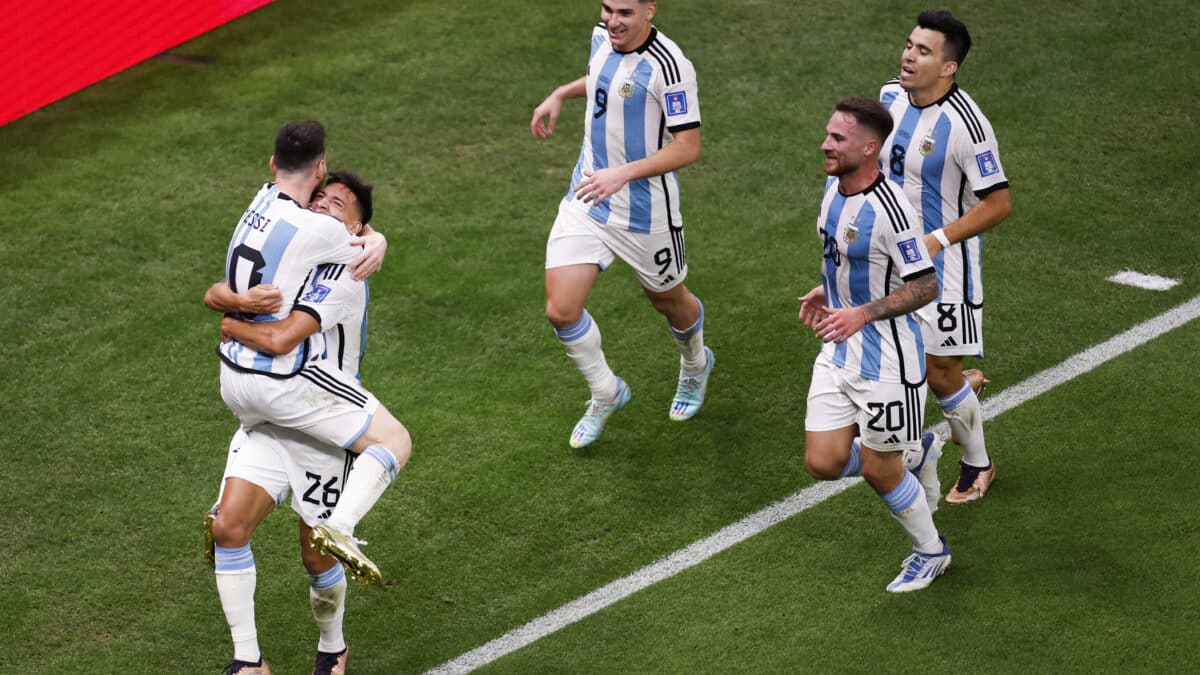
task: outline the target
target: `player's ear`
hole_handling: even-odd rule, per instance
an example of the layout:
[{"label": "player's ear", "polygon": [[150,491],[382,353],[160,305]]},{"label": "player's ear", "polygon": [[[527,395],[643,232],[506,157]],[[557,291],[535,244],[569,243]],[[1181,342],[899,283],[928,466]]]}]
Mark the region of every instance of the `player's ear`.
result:
[{"label": "player's ear", "polygon": [[941,73],[942,77],[954,77],[958,69],[959,65],[957,61],[945,61],[942,66]]},{"label": "player's ear", "polygon": [[275,159],[273,154],[269,160],[269,167],[272,175],[276,174],[277,170]]},{"label": "player's ear", "polygon": [[326,160],[323,156],[317,163],[315,168],[316,170],[316,175],[319,181],[323,182],[325,180],[327,173],[327,169]]}]

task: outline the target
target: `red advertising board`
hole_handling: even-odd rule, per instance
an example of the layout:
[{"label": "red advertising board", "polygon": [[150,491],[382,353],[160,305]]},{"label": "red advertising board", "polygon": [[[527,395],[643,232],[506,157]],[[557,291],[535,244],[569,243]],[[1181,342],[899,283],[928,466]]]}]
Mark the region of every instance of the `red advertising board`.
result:
[{"label": "red advertising board", "polygon": [[186,41],[272,1],[263,0],[0,0],[0,73],[4,74],[0,88],[0,125],[4,124]]}]

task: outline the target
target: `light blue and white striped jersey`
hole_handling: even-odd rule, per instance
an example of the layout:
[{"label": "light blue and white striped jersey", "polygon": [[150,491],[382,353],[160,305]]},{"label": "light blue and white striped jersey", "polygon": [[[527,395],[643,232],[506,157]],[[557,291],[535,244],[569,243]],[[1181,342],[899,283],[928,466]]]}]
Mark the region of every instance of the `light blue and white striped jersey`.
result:
[{"label": "light blue and white striped jersey", "polygon": [[[840,194],[838,178],[827,179],[816,230],[824,245],[822,280],[828,306],[835,308],[861,306],[886,296],[906,281],[934,271],[920,229],[915,209],[909,204],[900,188],[880,175],[866,190],[850,195]],[[909,314],[871,322],[841,344],[824,343],[821,350],[835,366],[856,372],[868,380],[919,385],[925,379],[925,353],[921,329],[915,314]]]},{"label": "light blue and white striped jersey", "polygon": [[[276,314],[241,317],[251,321],[277,321],[287,316],[310,283],[318,265],[350,263],[362,250],[350,245],[350,236],[344,225],[334,217],[305,209],[278,189],[273,183],[267,183],[257,194],[235,228],[227,253],[226,282],[237,293],[259,284],[276,284],[284,297],[281,309]],[[304,342],[289,354],[274,356],[258,352],[236,341],[229,341],[218,346],[218,353],[225,362],[237,369],[284,377],[294,375],[311,357],[309,341]]]},{"label": "light blue and white striped jersey", "polygon": [[[925,107],[914,107],[896,77],[882,87],[879,99],[892,115],[895,125],[881,152],[881,170],[893,181],[903,186],[908,199],[918,210],[926,234],[958,219],[990,192],[1008,187],[992,125],[970,96],[955,84],[943,98]],[[983,244],[981,235],[958,243],[935,258],[941,292],[938,302],[978,306],[983,303],[982,250]]]},{"label": "light blue and white striped jersey", "polygon": [[320,265],[305,287],[303,295],[293,311],[304,311],[318,319],[322,331],[309,338],[311,359],[326,361],[341,371],[361,379],[359,371],[365,348],[367,332],[367,309],[369,298],[369,287],[366,280],[356,281],[352,278],[347,265],[343,264]]},{"label": "light blue and white striped jersey", "polygon": [[565,199],[598,223],[642,233],[682,227],[677,173],[673,171],[663,175],[632,181],[597,207],[575,199],[574,189],[584,176],[583,172],[626,164],[653,155],[673,140],[672,132],[700,127],[700,110],[695,69],[676,44],[652,26],[647,42],[629,54],[614,51],[603,23],[593,30],[586,82],[587,103],[581,152]]}]

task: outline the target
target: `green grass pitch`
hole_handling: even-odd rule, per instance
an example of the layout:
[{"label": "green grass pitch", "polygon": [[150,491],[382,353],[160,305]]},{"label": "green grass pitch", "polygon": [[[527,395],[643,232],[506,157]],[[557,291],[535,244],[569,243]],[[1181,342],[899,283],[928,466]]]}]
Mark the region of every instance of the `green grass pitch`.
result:
[{"label": "green grass pitch", "polygon": [[[356,673],[421,673],[813,483],[802,465],[804,401],[817,342],[796,320],[797,298],[817,280],[820,246],[813,230],[822,180],[818,147],[835,100],[874,93],[894,73],[919,6],[885,0],[826,4],[777,0],[663,0],[658,23],[697,64],[704,118],[704,159],[681,172],[692,289],[706,302],[706,337],[719,359],[704,412],[684,425],[666,419],[678,361],[666,327],[620,264],[602,276],[590,301],[614,369],[632,384],[634,399],[593,447],[571,452],[566,439],[588,393],[543,319],[543,245],[578,151],[583,104],[569,103],[551,140],[529,138],[530,111],[553,87],[582,74],[599,2],[280,1],[173,50],[214,61],[203,67],[152,59],[0,129],[0,326],[5,356],[0,375],[2,673],[218,672],[233,654],[209,569],[202,560],[199,519],[214,498],[234,420],[218,397],[217,318],[200,305],[204,289],[220,276],[230,229],[267,173],[272,136],[283,121],[317,117],[328,125],[330,166],[352,168],[377,182],[376,225],[390,237],[388,261],[372,282],[371,330],[363,380],[414,434],[415,458],[359,529],[392,585],[388,591],[350,587],[345,627]],[[927,591],[898,598],[883,592],[908,546],[870,490],[859,486],[700,565],[489,665],[492,672],[1153,672],[1198,670],[1200,528],[1193,473],[1200,323],[1195,321],[991,421],[987,429],[1001,478],[982,504],[939,511],[938,523],[954,548],[954,569]],[[987,237],[987,369],[995,392],[1200,294],[1200,237],[1196,234],[1200,5],[1179,0],[995,3],[970,0],[952,6],[976,39],[959,79],[993,121],[1014,194],[1014,215]],[[277,673],[309,672],[316,641],[292,515],[281,509],[255,536],[259,641]],[[1114,285],[1104,278],[1126,267],[1182,280],[1167,293]],[[941,479],[951,481],[958,452],[950,448]]]}]

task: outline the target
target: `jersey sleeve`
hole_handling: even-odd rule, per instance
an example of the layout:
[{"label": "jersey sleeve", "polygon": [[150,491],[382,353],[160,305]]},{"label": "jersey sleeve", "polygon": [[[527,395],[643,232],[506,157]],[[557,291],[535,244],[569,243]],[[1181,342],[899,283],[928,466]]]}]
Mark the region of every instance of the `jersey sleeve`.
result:
[{"label": "jersey sleeve", "polygon": [[347,264],[357,258],[362,249],[350,244],[351,236],[345,226],[335,218],[327,215],[312,213],[305,226],[309,241],[309,258],[310,266],[325,264]]},{"label": "jersey sleeve", "polygon": [[[966,133],[957,135],[957,142],[954,148],[956,161],[959,165],[970,189],[980,198],[993,191],[1008,187],[1008,182],[1002,166],[997,141],[989,121],[980,114],[973,122],[978,125],[980,132],[974,135]],[[978,142],[974,139],[982,137]]]},{"label": "jersey sleeve", "polygon": [[362,282],[353,281],[348,270],[342,265],[324,267],[307,286],[295,308],[308,313],[318,319],[322,332],[351,319],[356,309],[360,295],[357,288]]},{"label": "jersey sleeve", "polygon": [[700,127],[701,123],[697,76],[693,64],[681,55],[673,62],[678,71],[678,80],[669,77],[662,90],[660,102],[666,121],[666,126],[669,131],[676,132]]},{"label": "jersey sleeve", "polygon": [[932,259],[924,242],[924,234],[919,225],[920,221],[915,210],[902,196],[894,203],[899,206],[902,216],[890,218],[892,226],[884,228],[885,236],[881,239],[887,254],[892,260],[901,278],[907,281],[933,271]]}]

